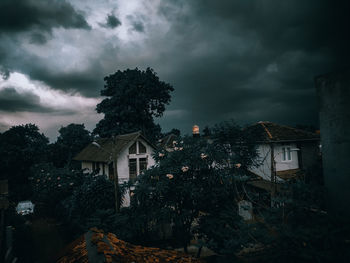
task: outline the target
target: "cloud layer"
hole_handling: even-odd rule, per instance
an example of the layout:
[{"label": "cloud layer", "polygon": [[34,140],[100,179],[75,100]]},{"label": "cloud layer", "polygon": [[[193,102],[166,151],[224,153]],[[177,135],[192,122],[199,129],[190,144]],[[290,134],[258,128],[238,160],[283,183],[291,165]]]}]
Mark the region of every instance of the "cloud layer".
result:
[{"label": "cloud layer", "polygon": [[[119,1],[105,0],[101,1],[85,0],[64,1],[32,0],[5,0],[0,2],[0,71],[3,84],[0,89],[0,129],[14,123],[9,121],[9,116],[17,121],[24,121],[29,114],[43,121],[42,115],[53,114],[57,119],[57,123],[70,121],[85,122],[92,129],[99,117],[94,113],[93,102],[100,101],[99,92],[103,86],[103,77],[119,69],[152,67],[158,74],[161,80],[171,83],[175,89],[172,102],[159,122],[165,131],[175,127],[187,133],[194,123],[202,126],[233,118],[242,124],[266,120],[292,125],[299,123],[317,125],[318,117],[313,78],[317,75],[345,67],[350,59],[347,34],[349,3],[345,1],[275,1],[269,0],[239,1],[225,0],[219,1],[200,0],[187,1],[183,0]],[[59,94],[71,102],[81,99],[83,106],[72,109],[71,103],[64,104],[59,110],[53,99],[43,100],[44,90]],[[9,84],[6,79],[14,74],[23,74],[33,86],[30,90]],[[93,118],[81,119],[87,112],[94,114]],[[54,130],[54,124],[44,125],[46,130]],[[30,85],[21,83],[16,85]]]}]

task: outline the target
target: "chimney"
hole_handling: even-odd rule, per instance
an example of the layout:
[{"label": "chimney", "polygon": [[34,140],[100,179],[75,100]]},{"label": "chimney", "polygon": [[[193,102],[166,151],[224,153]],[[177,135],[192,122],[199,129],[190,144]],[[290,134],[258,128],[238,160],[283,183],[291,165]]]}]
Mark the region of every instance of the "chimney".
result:
[{"label": "chimney", "polygon": [[199,128],[199,126],[198,125],[194,125],[192,128],[193,137],[200,137]]}]

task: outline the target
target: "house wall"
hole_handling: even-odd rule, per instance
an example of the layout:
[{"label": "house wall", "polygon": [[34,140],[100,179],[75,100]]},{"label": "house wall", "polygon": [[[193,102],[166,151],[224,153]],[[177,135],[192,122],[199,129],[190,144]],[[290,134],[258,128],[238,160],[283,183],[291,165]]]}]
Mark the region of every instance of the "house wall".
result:
[{"label": "house wall", "polygon": [[89,162],[83,161],[81,165],[81,169],[84,170],[85,173],[90,173],[92,170],[92,162]]},{"label": "house wall", "polygon": [[[256,162],[257,167],[253,167],[249,169],[252,172],[266,180],[271,181],[271,148],[270,144],[260,144],[257,149],[259,156],[258,160]],[[292,161],[282,161],[282,147],[289,147],[296,150],[297,146],[295,143],[285,144],[281,144],[277,143],[279,144],[274,144],[274,157],[276,165],[276,171],[282,171],[291,169],[295,169],[299,168],[298,155],[298,151],[291,151]],[[277,178],[278,181],[282,179]],[[262,163],[259,165],[260,161]]]},{"label": "house wall", "polygon": [[[153,149],[148,143],[141,139],[139,139],[146,147],[146,154],[138,154],[131,156],[129,154],[129,148],[134,142],[129,143],[125,149],[119,154],[118,163],[118,171],[119,183],[121,184],[128,181],[129,179],[129,158],[137,157],[140,158],[146,157],[148,158],[147,169],[154,165],[155,161],[152,157],[152,155],[154,151]],[[130,204],[130,193],[128,190],[125,194],[124,199],[122,206],[129,206]]]},{"label": "house wall", "polygon": [[[135,142],[131,142],[118,154],[117,165],[118,173],[118,177],[119,185],[129,181],[129,158],[142,158],[147,157],[148,160],[147,165],[147,169],[154,165],[155,165],[155,161],[152,156],[154,150],[147,142],[140,138],[141,139],[137,139],[142,142],[146,147],[146,154],[138,154],[130,156],[129,153],[129,147]],[[103,173],[103,164],[105,167],[105,174],[109,179],[110,177],[107,163],[99,163],[99,169],[100,167],[99,174],[102,175]],[[86,173],[92,172],[92,168],[93,166],[92,162],[88,162],[84,161],[86,162],[82,162],[82,169],[86,169]],[[130,206],[130,194],[128,190],[124,197],[124,201],[122,206]]]},{"label": "house wall", "polygon": [[257,147],[257,151],[259,155],[258,160],[255,161],[255,167],[250,168],[249,170],[259,176],[265,180],[271,180],[271,152],[270,145],[266,144],[261,144]]},{"label": "house wall", "polygon": [[278,144],[274,146],[274,152],[276,167],[276,171],[283,171],[293,169],[298,169],[299,167],[298,155],[298,151],[294,150],[291,151],[291,161],[282,161],[282,157],[283,153],[282,148],[285,147],[289,147],[292,149],[297,149],[297,147],[296,143],[289,143],[287,144]]},{"label": "house wall", "polygon": [[[94,170],[92,170],[93,166],[93,163],[91,162],[84,161],[83,163],[82,161],[82,166],[81,166],[85,173],[90,173]],[[103,165],[104,167],[104,174],[109,178],[108,170],[108,166],[107,163],[103,163],[101,162],[98,164],[99,168],[99,175],[103,175]]]}]

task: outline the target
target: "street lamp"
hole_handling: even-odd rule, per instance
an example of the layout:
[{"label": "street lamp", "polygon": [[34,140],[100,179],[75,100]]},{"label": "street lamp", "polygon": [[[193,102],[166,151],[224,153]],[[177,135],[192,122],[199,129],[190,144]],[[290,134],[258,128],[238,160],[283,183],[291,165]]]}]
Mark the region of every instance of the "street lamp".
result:
[{"label": "street lamp", "polygon": [[115,150],[115,140],[116,140],[115,136],[112,137],[113,141],[113,145],[112,152],[110,152],[103,148],[101,145],[94,141],[95,142],[92,142],[93,145],[105,151],[110,154],[109,158],[111,159],[112,158],[114,174],[114,184],[115,202],[115,207],[117,214],[120,210],[120,209],[119,192],[120,194],[119,188],[117,164],[118,156],[117,152]]}]

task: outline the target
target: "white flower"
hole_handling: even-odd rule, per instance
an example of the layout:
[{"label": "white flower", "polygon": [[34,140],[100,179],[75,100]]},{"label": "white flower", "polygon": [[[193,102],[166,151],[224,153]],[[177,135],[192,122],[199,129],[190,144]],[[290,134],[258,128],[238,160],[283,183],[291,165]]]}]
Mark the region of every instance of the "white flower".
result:
[{"label": "white flower", "polygon": [[176,152],[179,148],[178,147],[174,147],[174,149]]},{"label": "white flower", "polygon": [[190,169],[189,168],[188,166],[184,166],[181,168],[182,172],[186,172]]},{"label": "white flower", "polygon": [[134,192],[131,192],[130,195],[131,197],[134,196]]},{"label": "white flower", "polygon": [[58,177],[57,176],[57,180],[60,180],[62,178]]},{"label": "white flower", "polygon": [[58,187],[61,187],[61,184],[58,184]]},{"label": "white flower", "polygon": [[170,178],[168,179],[173,179],[174,175],[173,177],[173,174],[167,174],[166,177]]},{"label": "white flower", "polygon": [[177,141],[173,141],[172,143],[173,145],[177,144]]},{"label": "white flower", "polygon": [[183,150],[183,147],[179,147],[178,150],[181,151]]},{"label": "white flower", "polygon": [[159,157],[164,157],[166,155],[163,153],[159,153]]},{"label": "white flower", "polygon": [[239,163],[235,164],[234,163],[235,168],[240,168],[241,166],[241,164]]},{"label": "white flower", "polygon": [[200,157],[202,158],[200,159],[204,159],[208,157],[206,154],[202,153],[201,153]]}]

